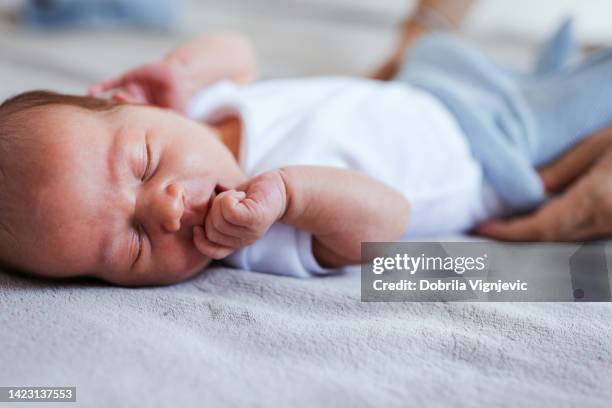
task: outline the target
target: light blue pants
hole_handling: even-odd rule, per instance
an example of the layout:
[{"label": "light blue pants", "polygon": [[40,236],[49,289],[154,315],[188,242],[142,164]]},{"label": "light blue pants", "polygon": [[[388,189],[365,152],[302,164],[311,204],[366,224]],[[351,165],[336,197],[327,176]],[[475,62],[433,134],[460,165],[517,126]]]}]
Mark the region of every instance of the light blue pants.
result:
[{"label": "light blue pants", "polygon": [[577,48],[572,33],[571,21],[566,21],[543,49],[534,74],[517,73],[495,63],[476,47],[455,36],[444,34],[435,34],[418,41],[407,53],[405,62],[396,79],[407,82],[435,94],[452,112],[465,133],[473,153],[481,163],[485,176],[509,210],[518,211],[531,209],[541,203],[547,196],[535,168],[551,160],[592,132],[612,124],[612,52],[607,51],[581,61],[577,61]]}]

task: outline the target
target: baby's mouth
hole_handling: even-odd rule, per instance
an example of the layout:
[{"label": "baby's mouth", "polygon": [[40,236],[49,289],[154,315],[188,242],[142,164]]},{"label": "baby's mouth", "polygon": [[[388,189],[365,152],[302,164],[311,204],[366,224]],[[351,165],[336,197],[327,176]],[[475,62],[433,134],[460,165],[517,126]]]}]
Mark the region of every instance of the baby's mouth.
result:
[{"label": "baby's mouth", "polygon": [[204,214],[202,220],[202,226],[205,227],[205,222],[208,215],[212,207],[212,205],[216,196],[229,189],[229,188],[226,187],[219,184],[216,184],[212,191],[210,196],[204,208]]},{"label": "baby's mouth", "polygon": [[190,200],[188,196],[183,196],[183,201],[185,212],[181,220],[181,224],[183,224],[186,230],[190,232],[190,238],[193,234],[192,230],[194,226],[199,226],[205,229],[206,219],[211,210],[214,200],[218,194],[215,186],[206,200],[202,195],[198,201],[197,199],[197,204]]},{"label": "baby's mouth", "polygon": [[222,185],[220,184],[216,184],[214,189],[213,194],[217,195],[228,190],[230,190],[230,188]]}]

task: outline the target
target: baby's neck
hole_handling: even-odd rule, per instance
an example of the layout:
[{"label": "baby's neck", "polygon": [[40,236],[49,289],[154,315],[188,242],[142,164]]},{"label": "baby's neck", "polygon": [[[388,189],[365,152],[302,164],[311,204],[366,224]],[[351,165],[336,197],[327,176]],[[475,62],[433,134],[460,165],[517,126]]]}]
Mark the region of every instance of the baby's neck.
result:
[{"label": "baby's neck", "polygon": [[242,128],[240,119],[232,116],[233,117],[227,117],[211,126],[212,128],[217,134],[222,143],[228,148],[236,160],[239,161],[239,157],[241,140],[241,128]]}]

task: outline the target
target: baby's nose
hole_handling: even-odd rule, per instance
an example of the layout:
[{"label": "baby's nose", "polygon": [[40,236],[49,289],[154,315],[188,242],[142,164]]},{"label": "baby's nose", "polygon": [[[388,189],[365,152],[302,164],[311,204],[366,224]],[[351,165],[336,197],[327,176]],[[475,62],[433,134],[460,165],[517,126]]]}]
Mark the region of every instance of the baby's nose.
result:
[{"label": "baby's nose", "polygon": [[169,232],[176,232],[180,230],[181,226],[181,220],[185,211],[184,206],[184,191],[182,187],[176,184],[169,184],[164,191],[165,198],[160,209],[161,223],[163,229]]}]

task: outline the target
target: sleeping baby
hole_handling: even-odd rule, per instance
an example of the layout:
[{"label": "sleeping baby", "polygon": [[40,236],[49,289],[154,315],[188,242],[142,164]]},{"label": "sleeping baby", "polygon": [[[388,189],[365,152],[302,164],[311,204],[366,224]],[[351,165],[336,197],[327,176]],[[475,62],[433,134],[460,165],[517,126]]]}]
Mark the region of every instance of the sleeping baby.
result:
[{"label": "sleeping baby", "polygon": [[[576,65],[554,53],[561,48],[557,36],[544,51],[539,70],[533,75],[519,74],[498,66],[469,44],[449,35],[426,36],[413,46],[395,82],[339,77],[285,79],[254,82],[253,51],[240,35],[207,35],[176,49],[160,60],[91,87],[90,96],[71,96],[42,91],[25,92],[0,105],[0,260],[4,266],[45,277],[93,276],[118,285],[168,284],[188,279],[216,259],[241,269],[303,277],[327,274],[360,262],[361,241],[390,241],[466,231],[490,217],[532,209],[546,198],[535,169],[578,141],[584,135],[610,123],[612,104],[607,103],[612,75],[612,59],[603,54]],[[110,91],[110,100],[96,97]]]}]

